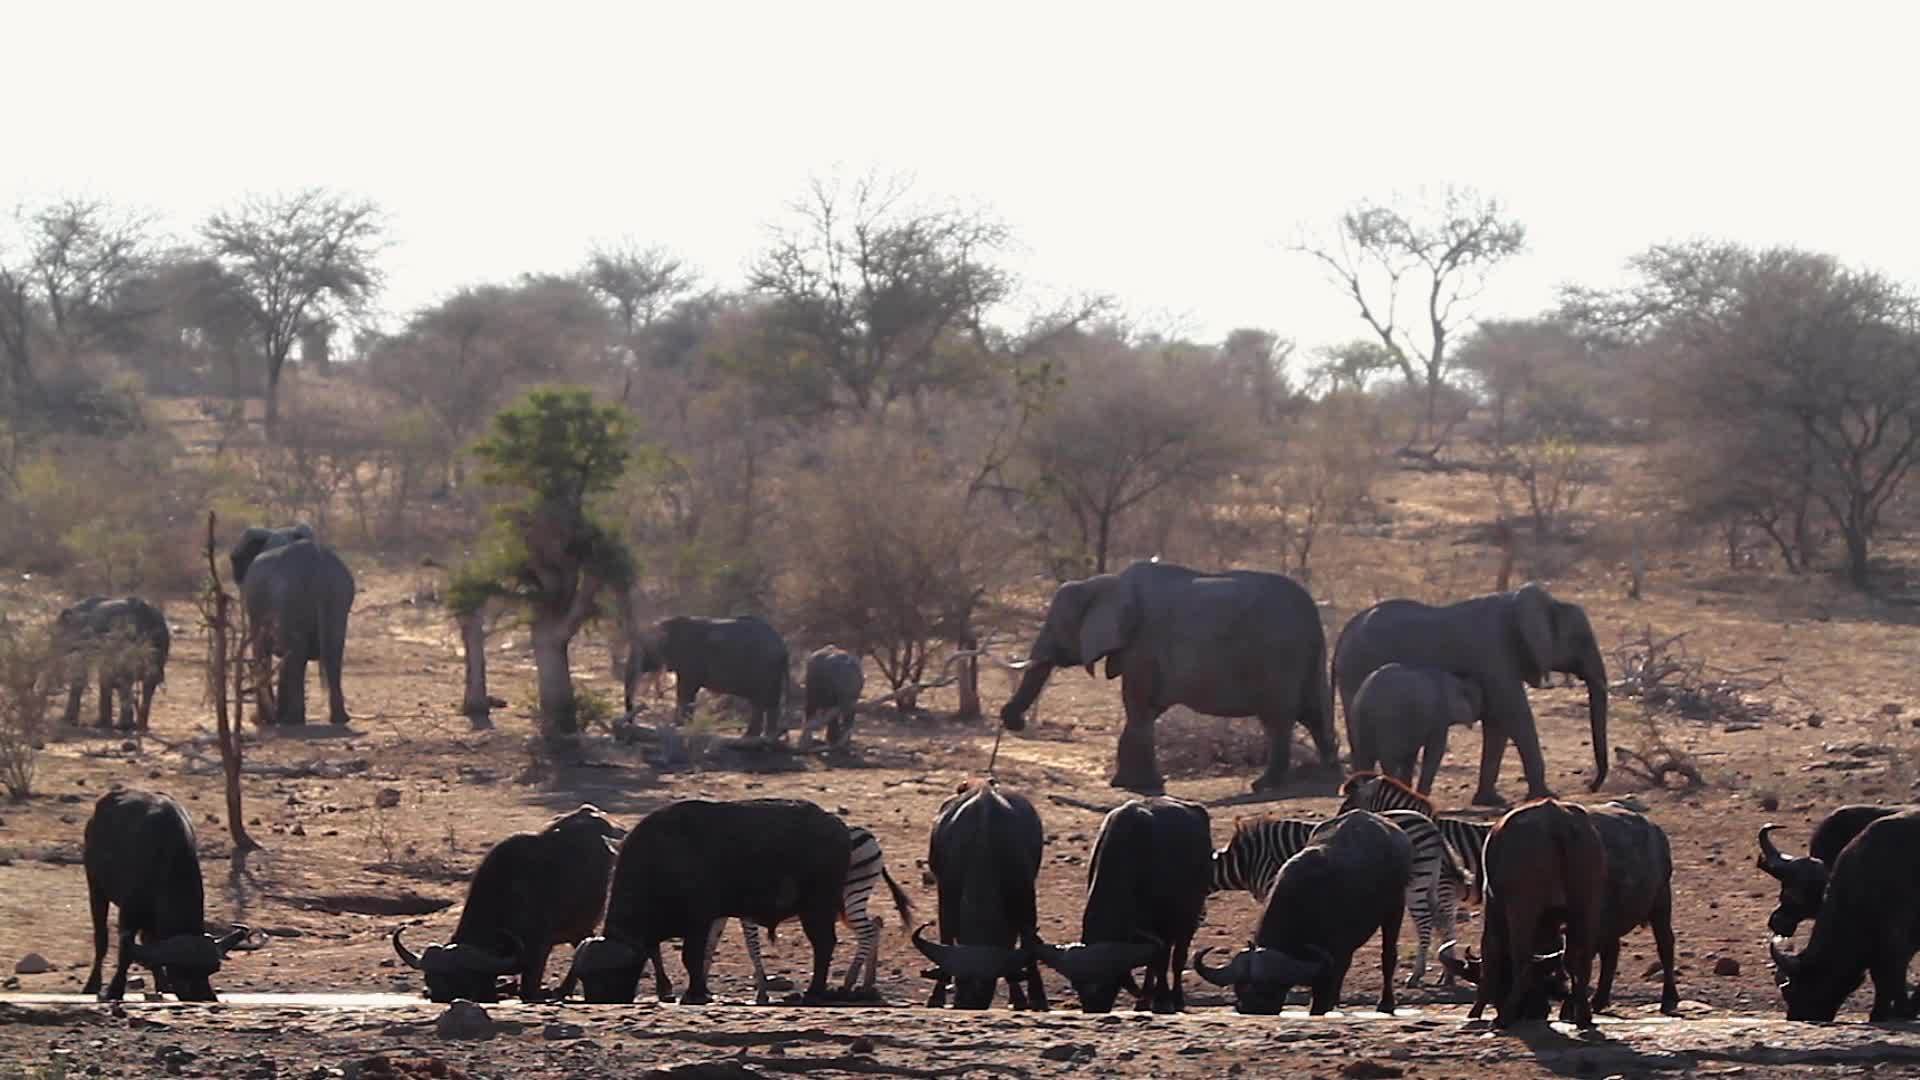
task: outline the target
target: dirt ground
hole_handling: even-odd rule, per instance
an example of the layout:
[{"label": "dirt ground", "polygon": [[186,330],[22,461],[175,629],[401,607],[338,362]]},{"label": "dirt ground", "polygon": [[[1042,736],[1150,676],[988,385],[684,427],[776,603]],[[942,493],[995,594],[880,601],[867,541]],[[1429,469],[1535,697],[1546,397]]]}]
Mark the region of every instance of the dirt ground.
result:
[{"label": "dirt ground", "polygon": [[[455,925],[465,877],[494,841],[590,801],[626,824],[678,797],[802,796],[874,830],[924,921],[935,901],[923,871],[927,828],[942,797],[985,766],[994,740],[990,725],[865,716],[852,756],[723,758],[701,768],[661,772],[601,730],[586,738],[580,762],[544,762],[530,749],[532,676],[524,632],[505,631],[493,641],[493,688],[510,702],[491,730],[475,731],[456,711],[462,665],[442,608],[412,603],[416,573],[364,571],[348,651],[349,728],[247,733],[245,823],[265,848],[233,866],[201,672],[206,642],[189,603],[174,602],[175,658],[146,739],[66,732],[41,757],[38,797],[0,808],[0,978],[26,953],[41,953],[53,970],[10,979],[0,1004],[0,1076],[440,1076],[623,1077],[674,1062],[727,1059],[767,1075],[1271,1075],[1378,1076],[1836,1075],[1920,1070],[1920,1027],[1864,1024],[1866,995],[1857,995],[1839,1026],[1785,1025],[1767,964],[1765,919],[1776,889],[1753,865],[1757,827],[1776,820],[1788,850],[1801,850],[1813,823],[1840,802],[1909,800],[1920,700],[1909,619],[1826,586],[1720,575],[1680,562],[1655,577],[1645,601],[1629,602],[1610,573],[1554,590],[1586,605],[1606,646],[1688,630],[1687,648],[1763,688],[1749,696],[1767,712],[1751,723],[1647,714],[1637,701],[1615,696],[1612,743],[1640,752],[1675,751],[1697,764],[1703,784],[1655,786],[1617,767],[1600,798],[1636,795],[1673,840],[1683,1018],[1658,1019],[1651,935],[1627,939],[1613,1019],[1585,1034],[1557,1026],[1501,1035],[1464,1020],[1465,993],[1403,988],[1401,1017],[1236,1017],[1227,994],[1188,976],[1189,1015],[1082,1017],[1064,981],[1049,974],[1050,1014],[928,1012],[921,962],[889,906],[878,978],[889,1008],[754,1007],[746,954],[730,929],[718,956],[713,1007],[488,1006],[496,1031],[480,1042],[442,1039],[416,975],[396,962],[386,935],[403,922],[415,944],[444,938]],[[31,996],[78,993],[92,956],[79,840],[93,800],[114,784],[163,790],[183,800],[198,821],[210,917],[264,929],[267,945],[231,956],[214,985],[242,999],[211,1008],[130,1001],[124,1009]],[[1106,785],[1119,717],[1117,685],[1074,672],[1056,675],[1029,730],[1001,743],[996,775],[1036,798],[1049,834],[1041,878],[1041,930],[1051,941],[1075,938],[1097,811],[1121,798]],[[1170,714],[1159,735],[1171,794],[1216,802],[1243,794],[1259,762],[1254,723]],[[1581,798],[1592,767],[1581,689],[1535,691],[1553,784]],[[1330,814],[1337,775],[1304,767],[1281,802],[1215,806],[1214,837],[1223,842],[1237,813]],[[1213,897],[1196,946],[1243,944],[1257,912],[1243,895]],[[1435,793],[1444,808],[1465,806],[1478,749],[1477,733],[1457,733]],[[1466,595],[1486,587],[1427,568],[1424,578],[1375,583],[1370,594]],[[1348,1009],[1364,1010],[1378,994],[1377,950],[1367,947],[1344,987]],[[615,698],[604,649],[590,642],[574,655],[582,687]],[[771,970],[805,981],[806,941],[790,928],[769,949]],[[411,994],[330,1005],[244,998],[255,993]],[[1375,596],[1321,591],[1331,629]],[[1006,675],[982,677],[990,711],[1011,692]],[[1508,754],[1502,791],[1521,793],[1518,761]],[[924,701],[935,711],[953,708],[945,690]],[[1411,926],[1402,935],[1402,975],[1411,957]],[[1461,927],[1462,940],[1478,941],[1477,917]]]}]

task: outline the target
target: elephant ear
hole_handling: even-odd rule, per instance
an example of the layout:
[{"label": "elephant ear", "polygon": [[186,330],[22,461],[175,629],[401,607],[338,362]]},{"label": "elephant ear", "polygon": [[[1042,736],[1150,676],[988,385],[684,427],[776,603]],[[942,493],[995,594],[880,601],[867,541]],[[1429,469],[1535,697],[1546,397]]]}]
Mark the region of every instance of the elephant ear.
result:
[{"label": "elephant ear", "polygon": [[1138,603],[1134,587],[1123,578],[1116,576],[1094,588],[1080,624],[1079,657],[1090,674],[1096,661],[1124,649],[1129,642],[1138,616]]},{"label": "elephant ear", "polygon": [[1554,602],[1545,589],[1537,584],[1530,583],[1523,586],[1513,594],[1513,620],[1523,666],[1523,678],[1538,689],[1546,685],[1553,657],[1554,636],[1552,610]]},{"label": "elephant ear", "polygon": [[265,528],[256,526],[247,528],[239,542],[230,552],[230,561],[235,583],[243,583],[248,569],[253,561],[265,548],[272,538],[272,532]]}]

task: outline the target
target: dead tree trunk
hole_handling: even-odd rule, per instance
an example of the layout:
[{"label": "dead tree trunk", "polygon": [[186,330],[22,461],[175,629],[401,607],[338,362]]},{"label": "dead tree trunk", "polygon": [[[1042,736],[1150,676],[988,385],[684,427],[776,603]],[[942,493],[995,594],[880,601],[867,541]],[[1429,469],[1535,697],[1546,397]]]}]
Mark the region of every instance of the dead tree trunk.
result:
[{"label": "dead tree trunk", "polygon": [[[208,590],[202,606],[203,620],[209,635],[208,685],[214,697],[218,741],[224,774],[227,820],[233,852],[238,855],[261,847],[247,832],[244,823],[240,781],[242,760],[236,718],[230,710],[241,708],[244,700],[242,680],[247,667],[245,660],[245,634],[236,630],[232,617],[233,599],[221,583],[215,551],[216,515],[210,511],[205,552],[209,573]],[[242,663],[231,665],[235,671],[234,693],[230,703],[227,680],[231,648],[238,641]]]},{"label": "dead tree trunk", "polygon": [[487,633],[485,608],[483,604],[458,616],[465,666],[465,690],[461,711],[476,729],[491,727],[490,712],[491,704],[487,683],[485,650]]}]

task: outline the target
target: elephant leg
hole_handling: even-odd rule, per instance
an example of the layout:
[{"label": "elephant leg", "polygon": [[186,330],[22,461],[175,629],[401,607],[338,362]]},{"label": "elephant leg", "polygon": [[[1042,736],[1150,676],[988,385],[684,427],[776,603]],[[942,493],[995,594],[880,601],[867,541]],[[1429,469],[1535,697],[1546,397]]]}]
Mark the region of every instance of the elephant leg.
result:
[{"label": "elephant leg", "polygon": [[1472,800],[1474,805],[1493,806],[1500,807],[1508,804],[1497,794],[1497,782],[1507,740],[1506,731],[1490,720],[1482,724],[1483,742],[1478,786]]},{"label": "elephant leg", "polygon": [[308,644],[304,641],[290,643],[282,662],[279,681],[277,706],[279,723],[291,726],[305,725],[306,721],[305,710],[305,695],[307,668],[309,661]]},{"label": "elephant leg", "polygon": [[329,718],[332,725],[341,726],[348,724],[350,719],[345,702],[342,680],[344,652],[345,628],[344,624],[323,646],[323,654],[320,658],[323,680],[326,684],[329,698]]},{"label": "elephant leg", "polygon": [[132,678],[118,680],[115,688],[118,699],[118,726],[120,730],[130,732],[134,730],[136,713],[134,686]]},{"label": "elephant leg", "polygon": [[1126,714],[1126,720],[1118,743],[1116,771],[1109,786],[1149,794],[1158,794],[1164,791],[1164,779],[1158,769],[1154,727],[1159,712],[1134,693],[1130,693],[1132,679],[1123,682],[1123,702]]},{"label": "elephant leg", "polygon": [[1520,757],[1527,786],[1529,799],[1547,798],[1554,797],[1555,793],[1546,783],[1544,759],[1534,718],[1529,708],[1519,719],[1509,734]]},{"label": "elephant leg", "polygon": [[692,680],[676,676],[676,702],[675,725],[684,725],[692,718],[699,687],[697,683]]},{"label": "elephant leg", "polygon": [[96,728],[104,730],[112,727],[112,693],[114,684],[108,672],[103,668],[98,675]]},{"label": "elephant leg", "polygon": [[159,679],[152,677],[148,677],[142,681],[138,717],[138,726],[141,731],[146,731],[149,727],[152,702],[158,687]]},{"label": "elephant leg", "polygon": [[1265,712],[1260,715],[1260,722],[1268,737],[1269,748],[1267,764],[1261,775],[1254,780],[1252,787],[1255,792],[1278,788],[1284,785],[1290,772],[1293,718],[1288,713]]},{"label": "elephant leg", "polygon": [[1444,756],[1447,739],[1447,730],[1443,725],[1435,735],[1430,737],[1421,753],[1420,776],[1417,789],[1423,795],[1430,794],[1437,775],[1438,769]]},{"label": "elephant leg", "polygon": [[77,726],[79,722],[79,714],[85,686],[85,680],[84,675],[80,678],[69,684],[69,693],[64,715],[64,722],[70,726]]}]

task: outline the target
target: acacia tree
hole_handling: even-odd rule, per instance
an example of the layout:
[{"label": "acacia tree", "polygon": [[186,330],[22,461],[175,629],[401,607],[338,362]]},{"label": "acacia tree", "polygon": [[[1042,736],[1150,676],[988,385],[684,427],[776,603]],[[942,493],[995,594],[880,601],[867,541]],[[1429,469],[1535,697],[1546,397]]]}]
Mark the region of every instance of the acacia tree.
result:
[{"label": "acacia tree", "polygon": [[1199,498],[1254,455],[1247,441],[1251,402],[1234,388],[1232,376],[1208,351],[1177,348],[1138,350],[1110,333],[1088,337],[1078,355],[1065,365],[1065,388],[1051,395],[1046,412],[1027,426],[1022,451],[1035,496],[1065,513],[1077,538],[1080,555],[1095,574],[1107,571],[1118,528],[1127,515],[1161,493],[1177,489]]},{"label": "acacia tree", "polygon": [[623,596],[634,580],[634,562],[625,543],[593,514],[592,498],[615,490],[633,453],[629,414],[616,406],[597,404],[588,390],[565,388],[532,390],[522,401],[494,415],[491,433],[476,444],[472,452],[485,463],[484,481],[516,496],[499,505],[484,553],[464,565],[450,587],[450,604],[458,615],[471,616],[495,596],[528,608],[542,728],[550,737],[578,731],[569,660],[569,644],[584,624],[598,613],[602,592]]},{"label": "acacia tree", "polygon": [[1507,215],[1499,201],[1469,189],[1449,186],[1427,205],[1396,207],[1363,202],[1343,213],[1330,240],[1298,242],[1294,249],[1316,260],[1350,299],[1408,385],[1425,392],[1424,439],[1435,442],[1440,389],[1451,369],[1450,340],[1471,316],[1465,307],[1478,295],[1494,267],[1525,248],[1525,226]]},{"label": "acacia tree", "polygon": [[991,372],[983,342],[982,314],[1009,297],[1011,276],[989,260],[1009,243],[1008,230],[996,220],[962,210],[911,208],[904,184],[868,178],[845,190],[838,184],[815,180],[806,197],[793,206],[795,223],[775,231],[771,246],[749,268],[750,288],[772,301],[771,323],[778,340],[823,370],[854,412],[876,413],[905,398],[918,404],[929,391],[980,385]]},{"label": "acacia tree", "polygon": [[608,306],[623,332],[623,344],[636,358],[640,351],[640,335],[692,289],[694,278],[681,261],[659,247],[643,248],[630,241],[594,246],[578,276],[580,283]]},{"label": "acacia tree", "polygon": [[375,261],[381,242],[380,216],[376,205],[313,188],[290,194],[250,198],[235,209],[214,213],[201,227],[209,251],[238,282],[261,349],[266,371],[265,432],[272,440],[278,419],[278,393],[283,369],[296,344],[316,323],[361,311],[372,300],[380,280]]},{"label": "acacia tree", "polygon": [[17,213],[17,230],[23,240],[19,251],[0,261],[0,352],[6,360],[5,375],[17,401],[33,403],[42,387],[34,365],[43,357],[64,361],[96,345],[149,312],[127,302],[129,288],[146,270],[153,259],[147,219],[118,211],[96,199],[68,198]]},{"label": "acacia tree", "polygon": [[[1734,244],[1696,244],[1656,247],[1631,262],[1641,281],[1618,292],[1571,291],[1565,300],[1569,313],[1627,342],[1665,350],[1671,362],[1652,369],[1661,382],[1655,398],[1689,450],[1718,467],[1686,472],[1707,484],[1732,512],[1746,513],[1780,543],[1780,515],[1802,500],[1820,508],[1846,544],[1846,575],[1857,588],[1868,585],[1870,548],[1884,512],[1920,457],[1920,298],[1877,273],[1847,268],[1829,256],[1783,248],[1755,251]],[[1790,567],[1805,563],[1809,547],[1804,533],[1781,547]]]}]

